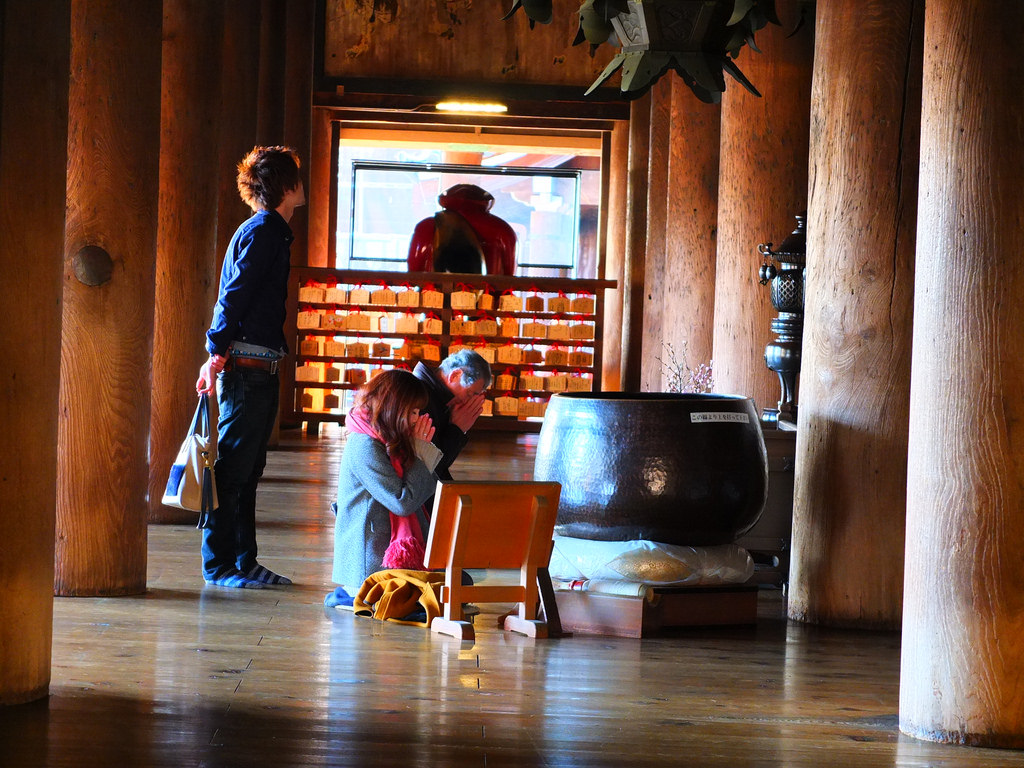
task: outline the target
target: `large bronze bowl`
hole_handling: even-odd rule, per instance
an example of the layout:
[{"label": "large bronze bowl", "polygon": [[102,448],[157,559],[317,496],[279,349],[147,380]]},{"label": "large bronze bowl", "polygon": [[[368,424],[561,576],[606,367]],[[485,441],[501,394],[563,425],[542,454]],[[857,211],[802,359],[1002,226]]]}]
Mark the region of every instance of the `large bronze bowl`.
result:
[{"label": "large bronze bowl", "polygon": [[731,543],[756,523],[766,502],[768,472],[765,443],[753,400],[739,396],[712,394],[614,393],[561,393],[551,397],[538,440],[534,476],[537,481],[558,481],[562,487],[556,530],[559,535],[600,540],[649,540],[671,544],[702,546]]}]

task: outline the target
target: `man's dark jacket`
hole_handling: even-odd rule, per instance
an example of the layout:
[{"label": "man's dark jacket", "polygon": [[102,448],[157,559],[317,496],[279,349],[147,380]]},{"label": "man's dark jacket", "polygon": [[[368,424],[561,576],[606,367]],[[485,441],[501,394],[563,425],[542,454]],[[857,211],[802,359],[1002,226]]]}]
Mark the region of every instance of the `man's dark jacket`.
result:
[{"label": "man's dark jacket", "polygon": [[436,371],[419,362],[413,371],[414,375],[426,384],[430,396],[425,410],[431,417],[435,431],[432,441],[444,454],[434,471],[440,480],[453,480],[449,468],[468,441],[468,436],[450,421],[449,404],[453,397],[452,393]]}]

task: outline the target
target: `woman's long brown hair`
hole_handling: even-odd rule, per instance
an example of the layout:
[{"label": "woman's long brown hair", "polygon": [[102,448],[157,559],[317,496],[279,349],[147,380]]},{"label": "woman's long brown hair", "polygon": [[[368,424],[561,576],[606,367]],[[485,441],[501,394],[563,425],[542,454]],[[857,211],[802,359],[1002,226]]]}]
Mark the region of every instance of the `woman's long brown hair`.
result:
[{"label": "woman's long brown hair", "polygon": [[412,410],[418,408],[422,410],[428,402],[428,391],[425,384],[408,371],[400,369],[392,369],[378,375],[366,383],[357,394],[354,407],[363,409],[371,426],[385,443],[391,455],[397,457],[404,466],[414,455],[414,444],[409,423],[409,416]]}]

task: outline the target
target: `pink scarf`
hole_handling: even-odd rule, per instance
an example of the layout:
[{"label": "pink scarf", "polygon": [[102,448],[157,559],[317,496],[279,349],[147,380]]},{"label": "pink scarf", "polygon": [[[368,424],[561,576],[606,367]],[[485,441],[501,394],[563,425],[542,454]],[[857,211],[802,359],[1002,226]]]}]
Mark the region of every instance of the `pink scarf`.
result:
[{"label": "pink scarf", "polygon": [[[425,541],[417,515],[400,516],[390,512],[391,539],[382,561],[383,568],[390,569],[423,570],[425,555]],[[350,432],[364,434],[382,443],[384,442],[371,426],[365,410],[351,409],[346,417],[346,427]],[[400,479],[404,476],[404,467],[398,457],[389,454],[389,460]]]}]

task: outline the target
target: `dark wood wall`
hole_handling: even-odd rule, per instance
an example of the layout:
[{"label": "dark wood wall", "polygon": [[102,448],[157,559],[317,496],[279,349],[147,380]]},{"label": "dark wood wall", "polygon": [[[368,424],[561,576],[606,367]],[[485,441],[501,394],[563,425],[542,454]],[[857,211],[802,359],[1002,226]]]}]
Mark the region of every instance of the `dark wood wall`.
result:
[{"label": "dark wood wall", "polygon": [[615,51],[606,44],[591,58],[587,44],[571,46],[577,30],[577,15],[571,4],[555,2],[555,15],[550,25],[536,25],[532,32],[522,9],[507,21],[501,18],[512,2],[457,0],[453,2],[429,2],[425,0],[389,0],[371,3],[360,0],[329,0],[326,4],[324,35],[324,75],[333,78],[365,78],[387,80],[427,80],[441,84],[452,81],[479,84],[538,84],[588,86],[603,69]]}]

